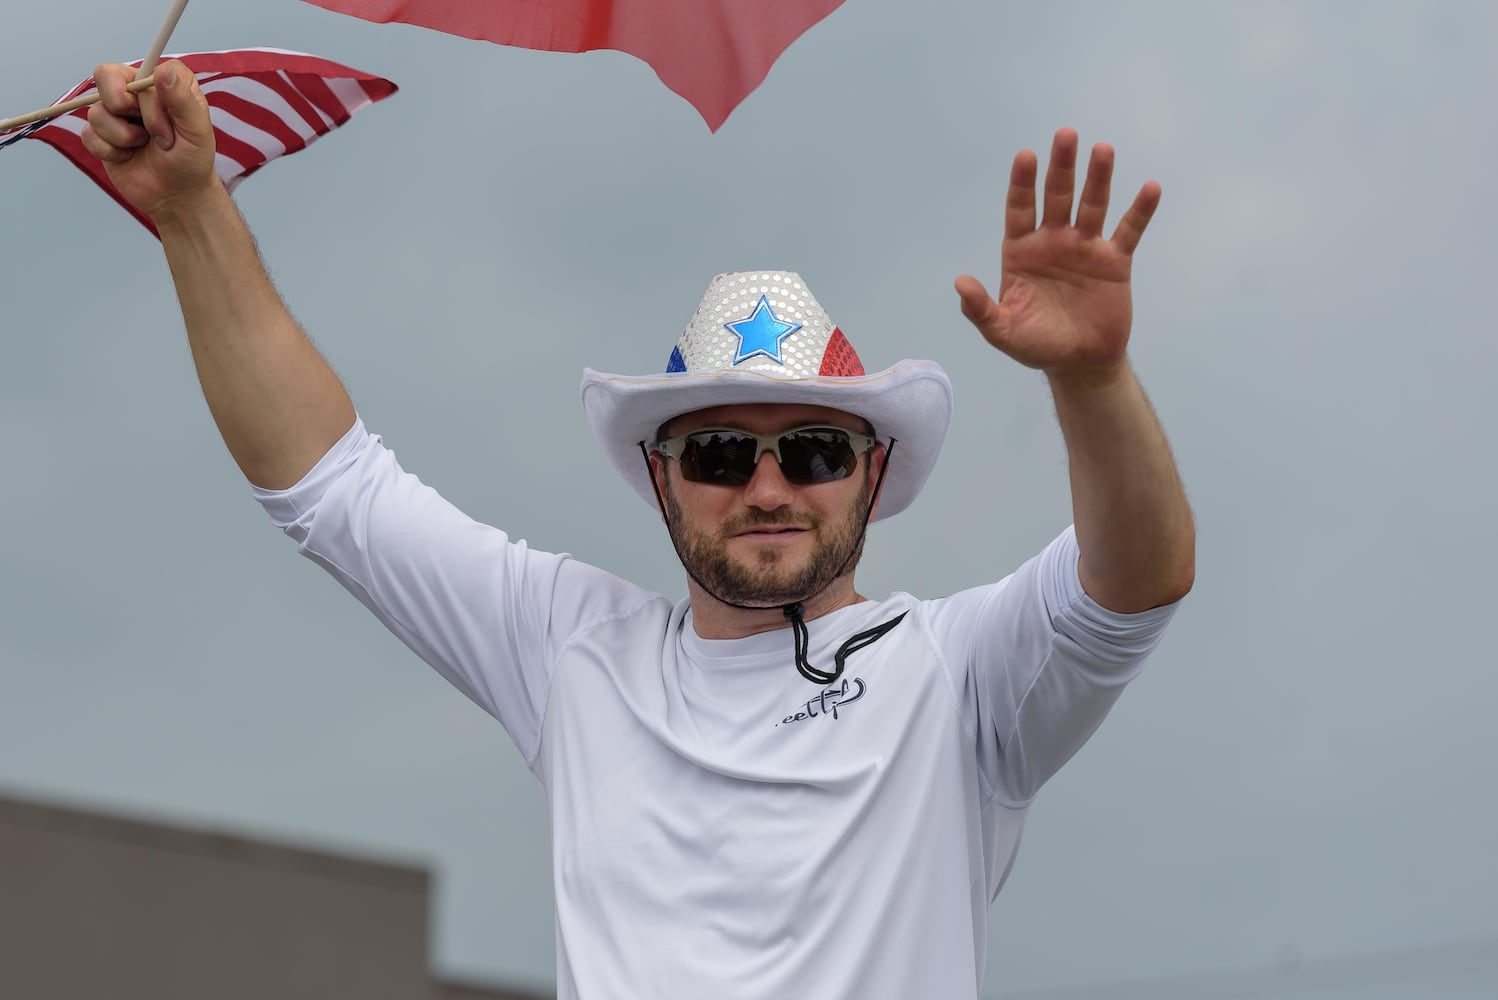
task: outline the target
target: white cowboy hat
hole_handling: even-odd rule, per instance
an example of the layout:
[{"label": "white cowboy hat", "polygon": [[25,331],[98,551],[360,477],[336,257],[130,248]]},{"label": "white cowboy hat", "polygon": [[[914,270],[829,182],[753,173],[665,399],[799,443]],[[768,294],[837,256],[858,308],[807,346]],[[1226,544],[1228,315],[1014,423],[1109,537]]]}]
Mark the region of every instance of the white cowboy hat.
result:
[{"label": "white cowboy hat", "polygon": [[654,444],[659,427],[680,414],[716,406],[749,403],[801,403],[835,408],[867,420],[880,442],[898,441],[891,455],[875,520],[892,516],[912,504],[935,464],[952,412],[952,389],[946,373],[932,360],[904,360],[879,372],[866,374],[856,353],[796,273],[780,271],[726,273],[715,277],[672,353],[665,373],[649,376],[624,376],[585,369],[580,392],[593,432],[615,469],[653,509],[658,504],[639,443]]}]

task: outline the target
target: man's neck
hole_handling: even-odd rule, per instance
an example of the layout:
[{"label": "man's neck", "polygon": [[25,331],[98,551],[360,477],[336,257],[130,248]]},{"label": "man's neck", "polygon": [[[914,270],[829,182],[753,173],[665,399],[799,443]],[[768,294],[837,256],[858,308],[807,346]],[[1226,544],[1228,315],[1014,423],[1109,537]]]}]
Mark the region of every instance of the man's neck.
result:
[{"label": "man's neck", "polygon": [[[733,607],[715,599],[689,578],[688,585],[694,631],[702,639],[733,639],[791,627],[781,606],[750,609]],[[808,622],[837,610],[867,600],[856,592],[850,574],[837,580],[817,594],[802,601],[803,619]]]}]

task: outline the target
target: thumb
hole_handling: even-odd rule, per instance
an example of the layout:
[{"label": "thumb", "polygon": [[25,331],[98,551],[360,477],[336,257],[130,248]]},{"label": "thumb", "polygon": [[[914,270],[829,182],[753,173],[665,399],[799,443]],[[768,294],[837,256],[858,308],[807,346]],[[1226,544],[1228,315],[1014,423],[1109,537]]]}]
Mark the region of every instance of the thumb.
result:
[{"label": "thumb", "polygon": [[161,149],[171,149],[180,138],[193,146],[212,145],[212,130],[208,106],[194,74],[178,61],[169,61],[159,65],[154,73],[155,86],[140,93],[143,124]]},{"label": "thumb", "polygon": [[959,296],[961,311],[972,323],[981,329],[996,320],[996,314],[1001,307],[991,299],[987,290],[980,281],[970,275],[964,275],[955,280],[954,286]]},{"label": "thumb", "polygon": [[962,313],[990,344],[1008,353],[1010,310],[1007,305],[991,298],[985,286],[974,277],[963,275],[954,283],[959,296]]}]

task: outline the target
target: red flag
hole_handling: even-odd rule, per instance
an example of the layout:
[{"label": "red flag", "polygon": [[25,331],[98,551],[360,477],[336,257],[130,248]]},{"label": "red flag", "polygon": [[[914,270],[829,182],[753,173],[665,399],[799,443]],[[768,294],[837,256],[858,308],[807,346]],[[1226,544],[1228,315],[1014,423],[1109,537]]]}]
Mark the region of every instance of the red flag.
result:
[{"label": "red flag", "polygon": [[685,98],[697,109],[711,130],[716,131],[738,104],[764,80],[776,58],[799,36],[842,4],[843,0],[306,0],[329,10],[381,23],[397,22],[414,24],[469,38],[534,49],[569,52],[612,49],[632,54],[649,64],[668,88]]},{"label": "red flag", "polygon": [[[272,159],[298,151],[345,122],[359,110],[396,92],[397,88],[391,81],[311,55],[275,49],[258,48],[229,51],[193,53],[163,57],[180,60],[195,73],[209,104],[216,144],[216,171],[229,190]],[[35,138],[54,146],[155,234],[151,221],[124,201],[111,184],[102,164],[83,147],[80,134],[87,120],[87,107],[32,126],[0,138],[0,148],[22,138]],[[91,77],[53,102],[61,103],[97,90]]]}]

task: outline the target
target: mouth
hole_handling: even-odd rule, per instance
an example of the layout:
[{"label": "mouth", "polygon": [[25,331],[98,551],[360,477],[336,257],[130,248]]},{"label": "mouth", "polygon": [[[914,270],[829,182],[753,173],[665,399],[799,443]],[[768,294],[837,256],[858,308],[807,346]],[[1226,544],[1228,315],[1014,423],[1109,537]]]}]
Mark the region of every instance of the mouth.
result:
[{"label": "mouth", "polygon": [[789,540],[805,533],[810,530],[802,526],[784,525],[761,525],[736,533],[734,537],[754,541],[778,541]]}]

